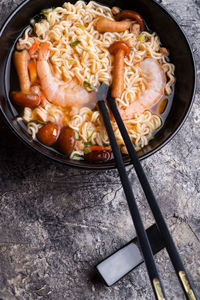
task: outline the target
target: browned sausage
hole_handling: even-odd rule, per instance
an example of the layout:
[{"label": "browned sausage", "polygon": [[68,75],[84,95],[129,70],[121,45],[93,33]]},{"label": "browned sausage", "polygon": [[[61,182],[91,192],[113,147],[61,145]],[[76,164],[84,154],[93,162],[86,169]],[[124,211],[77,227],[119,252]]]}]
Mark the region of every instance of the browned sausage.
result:
[{"label": "browned sausage", "polygon": [[74,149],[75,143],[75,136],[74,130],[69,127],[63,127],[61,130],[60,135],[58,139],[58,146],[60,150],[60,151],[68,156],[70,156],[70,155]]},{"label": "browned sausage", "polygon": [[48,123],[40,128],[37,134],[37,136],[38,140],[42,142],[45,145],[49,146],[53,145],[56,141],[58,137],[59,133],[59,129],[57,125],[53,123]]},{"label": "browned sausage", "polygon": [[84,159],[90,161],[97,162],[110,160],[112,157],[112,152],[108,150],[102,150],[98,151],[92,151],[84,155]]},{"label": "browned sausage", "polygon": [[100,18],[99,18],[96,24],[96,28],[100,33],[109,32],[122,32],[130,28],[132,21],[128,20],[124,20],[119,22],[111,20],[107,18],[103,17],[102,17]]},{"label": "browned sausage", "polygon": [[30,81],[28,71],[28,52],[25,50],[24,50],[20,52],[16,51],[14,53],[14,62],[17,72],[20,84],[20,88],[22,92],[26,93],[29,92],[30,88]]},{"label": "browned sausage", "polygon": [[115,55],[114,61],[114,65],[112,77],[113,78],[112,85],[112,90],[111,94],[113,98],[120,98],[124,88],[124,57],[128,55],[130,51],[129,45],[124,42],[121,42],[117,41],[119,42],[114,42],[109,48],[109,52],[114,55]]},{"label": "browned sausage", "polygon": [[120,12],[115,16],[116,21],[119,21],[127,19],[136,20],[137,22],[140,26],[140,30],[143,31],[145,26],[144,27],[144,23],[143,19],[140,14],[134,11],[128,10],[124,10]]},{"label": "browned sausage", "polygon": [[12,92],[11,95],[11,99],[13,102],[15,104],[22,107],[28,107],[33,108],[39,105],[41,101],[39,96],[37,95],[30,94],[26,94],[21,92]]}]

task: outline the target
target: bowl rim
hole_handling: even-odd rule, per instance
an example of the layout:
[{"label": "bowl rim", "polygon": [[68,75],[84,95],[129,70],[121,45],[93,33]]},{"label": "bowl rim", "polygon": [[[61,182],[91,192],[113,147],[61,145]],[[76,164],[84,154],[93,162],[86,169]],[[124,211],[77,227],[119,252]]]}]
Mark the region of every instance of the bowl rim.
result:
[{"label": "bowl rim", "polygon": [[[194,74],[193,83],[193,90],[190,102],[184,115],[176,129],[167,137],[165,141],[164,141],[154,149],[138,158],[140,161],[145,159],[149,157],[154,154],[161,149],[172,140],[175,135],[177,134],[184,124],[192,108],[193,103],[195,98],[197,81],[196,74],[196,64],[193,51],[191,47],[190,42],[185,32],[181,27],[177,21],[166,8],[155,0],[149,0],[157,6],[169,16],[176,25],[184,37],[188,47],[191,56],[191,60],[193,68],[193,76]],[[107,165],[103,163],[96,165],[87,165],[76,164],[76,160],[62,161],[55,157],[52,157],[50,154],[46,153],[39,149],[37,149],[27,140],[29,139],[24,138],[12,124],[9,120],[7,116],[0,105],[0,110],[6,122],[16,136],[30,148],[35,151],[40,153],[46,158],[50,159],[63,165],[79,169],[90,170],[104,170],[117,169],[115,162],[111,165]],[[27,4],[32,0],[25,0],[20,4],[11,12],[2,25],[0,29],[0,38],[9,23],[16,14]],[[132,164],[130,159],[124,162],[125,166],[129,166]]]}]

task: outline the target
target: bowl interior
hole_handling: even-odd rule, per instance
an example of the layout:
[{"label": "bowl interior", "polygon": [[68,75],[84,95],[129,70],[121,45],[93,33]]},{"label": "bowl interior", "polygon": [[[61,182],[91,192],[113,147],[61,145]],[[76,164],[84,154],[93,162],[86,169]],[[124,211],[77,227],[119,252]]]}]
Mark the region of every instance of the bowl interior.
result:
[{"label": "bowl interior", "polygon": [[[140,159],[144,159],[158,150],[170,140],[180,128],[186,118],[191,106],[195,87],[195,71],[194,62],[190,47],[185,36],[180,28],[170,15],[162,7],[152,0],[141,0],[127,1],[119,0],[115,1],[111,0],[103,0],[98,2],[109,7],[118,6],[122,9],[128,9],[138,11],[143,17],[147,25],[151,30],[156,32],[160,38],[161,42],[170,52],[170,60],[175,66],[175,71],[176,83],[174,89],[173,102],[167,118],[162,128],[155,134],[155,138],[150,141],[148,145],[138,152]],[[0,104],[1,110],[9,125],[20,138],[27,144],[36,150],[50,158],[67,165],[82,168],[107,169],[115,167],[115,161],[110,161],[103,163],[89,163],[85,161],[72,161],[51,148],[45,147],[36,141],[33,141],[26,131],[24,126],[16,121],[17,112],[9,100],[10,80],[15,75],[13,69],[10,69],[11,61],[11,55],[16,41],[20,34],[29,24],[30,19],[44,8],[61,6],[65,1],[51,0],[29,0],[22,3],[7,20],[0,33],[1,48],[0,55]],[[129,164],[129,157],[124,157],[125,164]],[[74,3],[77,1],[69,1]]]}]

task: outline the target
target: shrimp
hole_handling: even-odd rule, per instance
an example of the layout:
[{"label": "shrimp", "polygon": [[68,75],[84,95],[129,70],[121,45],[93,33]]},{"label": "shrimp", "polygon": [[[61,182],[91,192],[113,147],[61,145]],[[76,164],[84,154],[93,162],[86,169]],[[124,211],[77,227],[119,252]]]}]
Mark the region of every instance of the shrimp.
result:
[{"label": "shrimp", "polygon": [[144,78],[147,82],[147,87],[145,91],[139,95],[139,96],[136,100],[136,101],[131,104],[124,110],[120,110],[120,114],[121,114],[123,120],[128,120],[133,118],[135,113],[142,113],[146,110],[150,109],[151,108],[157,103],[158,103],[164,94],[164,90],[166,83],[166,77],[164,71],[162,67],[155,59],[151,58],[147,58],[142,62],[140,64],[141,73],[142,73]]},{"label": "shrimp", "polygon": [[76,80],[73,80],[67,83],[56,78],[52,73],[50,65],[48,61],[50,51],[49,50],[49,43],[45,42],[40,46],[39,53],[37,63],[37,70],[38,76],[40,80],[42,90],[48,101],[55,105],[63,107],[70,107],[75,106],[80,108],[88,104],[93,104],[95,101],[95,93],[93,92],[89,93],[76,82]]}]

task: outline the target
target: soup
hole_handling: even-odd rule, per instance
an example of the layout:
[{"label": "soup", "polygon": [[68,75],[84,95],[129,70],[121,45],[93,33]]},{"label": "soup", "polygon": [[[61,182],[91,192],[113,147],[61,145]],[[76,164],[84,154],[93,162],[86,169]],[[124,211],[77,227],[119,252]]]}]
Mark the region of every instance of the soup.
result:
[{"label": "soup", "polygon": [[[87,4],[82,1],[77,1],[74,5],[68,2],[57,8],[44,10],[31,21],[31,26],[27,28],[23,36],[18,40],[14,54],[14,60],[20,83],[20,91],[10,93],[13,103],[24,109],[20,117],[27,126],[28,132],[46,146],[54,147],[72,159],[83,159],[95,161],[105,161],[112,157],[110,143],[100,113],[96,104],[96,93],[102,81],[110,86],[119,110],[134,146],[138,150],[145,146],[161,126],[161,116],[167,104],[167,98],[172,92],[172,86],[174,82],[174,65],[169,62],[167,49],[162,47],[158,36],[146,30],[141,16],[135,12],[127,11],[121,11],[115,7],[111,9],[92,1]],[[124,143],[117,126],[111,115],[111,120],[117,141],[122,153],[127,153]]]}]

